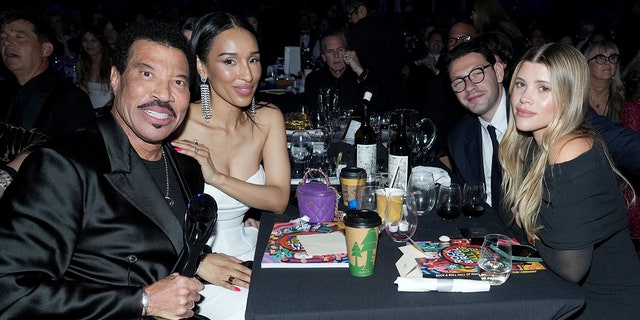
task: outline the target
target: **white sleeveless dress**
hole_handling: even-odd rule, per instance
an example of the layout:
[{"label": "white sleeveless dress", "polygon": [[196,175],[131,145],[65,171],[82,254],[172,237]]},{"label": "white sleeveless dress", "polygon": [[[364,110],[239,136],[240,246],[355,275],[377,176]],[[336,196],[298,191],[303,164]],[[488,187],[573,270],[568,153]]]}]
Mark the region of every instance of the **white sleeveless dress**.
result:
[{"label": "white sleeveless dress", "polygon": [[[205,183],[204,192],[210,195],[216,200],[218,207],[218,217],[213,235],[208,242],[214,252],[222,253],[233,256],[244,261],[253,260],[257,241],[258,229],[253,227],[245,227],[243,223],[244,214],[248,211],[249,207],[212,186]],[[244,319],[248,290],[242,287],[240,292],[232,291],[215,285],[207,284],[204,290],[199,293],[204,297],[198,305],[200,309],[198,313],[211,319]],[[265,173],[261,164],[258,171],[245,181],[249,183],[264,185],[266,181]]]}]

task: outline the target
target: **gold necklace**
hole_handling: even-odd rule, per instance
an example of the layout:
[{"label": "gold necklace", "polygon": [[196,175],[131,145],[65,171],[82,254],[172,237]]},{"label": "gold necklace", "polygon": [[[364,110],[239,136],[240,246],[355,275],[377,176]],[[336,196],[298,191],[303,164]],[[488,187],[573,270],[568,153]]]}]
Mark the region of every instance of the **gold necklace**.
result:
[{"label": "gold necklace", "polygon": [[164,161],[165,168],[166,184],[166,190],[165,197],[164,197],[170,207],[174,206],[174,200],[170,198],[170,192],[169,177],[169,173],[168,164],[164,150],[162,150],[162,157]]}]

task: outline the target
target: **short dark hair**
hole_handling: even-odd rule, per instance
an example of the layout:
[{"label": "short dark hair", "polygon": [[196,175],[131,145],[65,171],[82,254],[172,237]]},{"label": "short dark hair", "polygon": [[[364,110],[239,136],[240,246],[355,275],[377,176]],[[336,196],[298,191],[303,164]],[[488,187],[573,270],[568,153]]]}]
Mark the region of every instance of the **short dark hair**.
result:
[{"label": "short dark hair", "polygon": [[31,23],[34,27],[34,31],[40,43],[55,43],[55,34],[51,26],[43,19],[37,15],[28,12],[23,10],[13,10],[2,13],[0,17],[0,26],[19,20],[23,20]]},{"label": "short dark hair", "polygon": [[468,42],[464,42],[457,46],[447,54],[447,64],[449,68],[451,64],[454,60],[462,57],[472,53],[477,53],[481,55],[492,65],[496,64],[496,60],[494,54],[485,43],[474,39]]},{"label": "short dark hair", "polygon": [[188,41],[184,35],[174,26],[167,23],[151,20],[146,20],[141,22],[137,22],[126,28],[118,37],[113,56],[113,64],[121,75],[123,74],[127,67],[131,47],[136,40],[146,40],[173,47],[182,51],[185,55],[188,61],[189,71],[189,82],[193,83],[196,71],[195,57]]}]

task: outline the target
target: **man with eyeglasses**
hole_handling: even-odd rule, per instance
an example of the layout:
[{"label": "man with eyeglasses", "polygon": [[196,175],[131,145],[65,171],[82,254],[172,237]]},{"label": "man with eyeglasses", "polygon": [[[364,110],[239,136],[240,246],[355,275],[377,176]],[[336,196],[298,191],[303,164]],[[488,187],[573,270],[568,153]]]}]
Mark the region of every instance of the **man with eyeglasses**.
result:
[{"label": "man with eyeglasses", "polygon": [[498,173],[492,164],[494,154],[492,136],[499,142],[506,131],[507,125],[507,95],[503,85],[504,73],[504,67],[502,63],[497,63],[494,55],[485,45],[477,41],[472,41],[461,44],[449,53],[449,64],[448,69],[452,89],[461,104],[473,114],[462,118],[449,134],[449,151],[455,170],[465,183],[473,185],[485,184],[487,193],[487,203],[493,207],[498,204],[499,186],[496,182],[501,180],[500,176],[495,179]]},{"label": "man with eyeglasses", "polygon": [[462,43],[471,41],[476,35],[476,31],[473,25],[469,23],[465,22],[458,22],[451,26],[448,36],[447,43],[447,50],[450,51],[454,49],[457,46]]},{"label": "man with eyeglasses", "polygon": [[[455,172],[464,183],[474,185],[485,184],[487,192],[487,203],[497,209],[501,195],[500,186],[502,178],[501,170],[493,155],[507,128],[508,116],[508,96],[503,84],[505,74],[504,65],[496,62],[495,54],[481,41],[474,40],[461,44],[449,53],[448,68],[452,89],[461,104],[473,114],[466,116],[458,122],[449,135],[449,151]],[[605,117],[596,115],[592,108],[588,108],[587,119],[595,131],[601,134],[611,153],[614,163],[626,172],[640,177],[640,134],[611,122]]]}]

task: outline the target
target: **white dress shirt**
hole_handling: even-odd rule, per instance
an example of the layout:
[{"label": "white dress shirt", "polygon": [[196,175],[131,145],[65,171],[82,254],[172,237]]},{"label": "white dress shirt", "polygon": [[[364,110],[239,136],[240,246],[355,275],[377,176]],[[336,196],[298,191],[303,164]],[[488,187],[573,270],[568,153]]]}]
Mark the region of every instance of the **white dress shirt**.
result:
[{"label": "white dress shirt", "polygon": [[487,122],[478,117],[482,128],[481,133],[482,131],[483,166],[485,181],[485,188],[487,196],[486,202],[493,207],[492,201],[491,182],[492,177],[491,173],[492,169],[492,163],[493,151],[491,139],[488,132],[487,126],[492,124],[496,129],[496,137],[500,143],[507,129],[507,99],[506,90],[503,89],[503,93],[498,108],[491,121],[492,122]]}]

